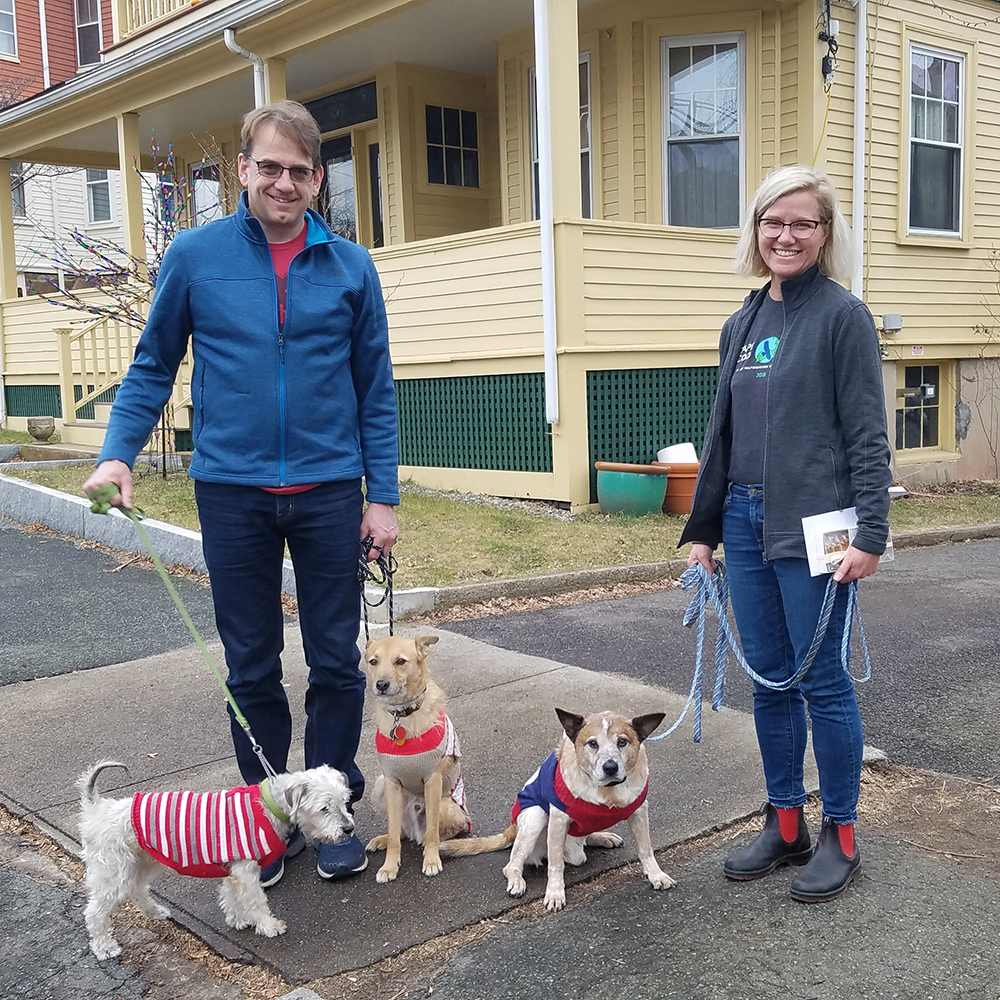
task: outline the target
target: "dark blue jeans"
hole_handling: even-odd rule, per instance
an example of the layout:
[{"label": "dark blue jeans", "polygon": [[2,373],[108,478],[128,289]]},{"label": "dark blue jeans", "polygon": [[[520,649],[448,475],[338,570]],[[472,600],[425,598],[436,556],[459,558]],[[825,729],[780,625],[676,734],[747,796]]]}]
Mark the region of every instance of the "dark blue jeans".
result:
[{"label": "dark blue jeans", "polygon": [[[360,585],[357,579],[362,498],[360,480],[325,483],[301,494],[275,495],[254,487],[195,482],[195,490],[218,630],[229,670],[228,685],[270,763],[280,773],[286,769],[291,736],[291,713],[282,680],[283,616],[280,598],[283,553],[286,540],[295,572],[300,626],[309,673],[306,696],[305,767],[327,764],[347,773],[354,802],[362,797],[365,782],[354,760],[359,745],[365,688],[357,643],[360,614]],[[263,781],[264,771],[240,725],[231,719],[237,762],[246,783]]]},{"label": "dark blue jeans", "polygon": [[[839,823],[855,823],[863,748],[862,725],[852,682],[840,664],[840,644],[846,612],[847,586],[839,587],[828,631],[812,666],[797,687],[781,693],[754,683],[754,717],[770,802],[777,808],[793,808],[804,804],[803,764],[807,738],[806,708],[812,725],[813,748],[818,767],[824,815]],[[791,676],[803,661],[814,636],[829,576],[810,577],[806,558],[765,559],[763,552],[764,495],[762,488],[732,484],[723,514],[723,542],[731,599],[742,647],[749,665],[767,680],[782,681]]]}]

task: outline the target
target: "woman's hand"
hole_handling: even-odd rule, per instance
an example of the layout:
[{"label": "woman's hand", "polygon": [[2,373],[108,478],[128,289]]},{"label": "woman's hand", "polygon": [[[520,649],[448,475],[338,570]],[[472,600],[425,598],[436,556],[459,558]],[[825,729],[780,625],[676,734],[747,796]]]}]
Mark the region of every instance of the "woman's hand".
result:
[{"label": "woman's hand", "polygon": [[699,564],[703,566],[710,575],[715,573],[717,569],[717,564],[713,556],[714,548],[705,544],[699,543],[694,543],[691,548],[687,564],[689,569]]},{"label": "woman's hand", "polygon": [[834,575],[834,580],[840,583],[846,583],[869,576],[875,573],[878,567],[880,556],[857,549],[850,546]]}]

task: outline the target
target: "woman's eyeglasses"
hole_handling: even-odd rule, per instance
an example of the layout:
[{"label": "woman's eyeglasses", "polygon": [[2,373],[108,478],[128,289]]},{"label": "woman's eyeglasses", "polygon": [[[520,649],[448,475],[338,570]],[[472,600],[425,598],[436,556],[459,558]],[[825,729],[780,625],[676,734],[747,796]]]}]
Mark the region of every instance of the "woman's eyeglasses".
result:
[{"label": "woman's eyeglasses", "polygon": [[298,183],[305,183],[311,180],[315,174],[315,168],[296,165],[291,167],[287,167],[271,160],[259,160],[252,156],[246,155],[245,158],[254,162],[257,166],[258,172],[267,179],[275,180],[281,177],[286,170],[292,181]]},{"label": "woman's eyeglasses", "polygon": [[761,234],[769,238],[779,237],[787,226],[793,236],[799,238],[808,238],[814,233],[818,226],[827,224],[826,220],[797,220],[790,223],[785,223],[777,219],[767,217],[758,219],[758,228]]}]

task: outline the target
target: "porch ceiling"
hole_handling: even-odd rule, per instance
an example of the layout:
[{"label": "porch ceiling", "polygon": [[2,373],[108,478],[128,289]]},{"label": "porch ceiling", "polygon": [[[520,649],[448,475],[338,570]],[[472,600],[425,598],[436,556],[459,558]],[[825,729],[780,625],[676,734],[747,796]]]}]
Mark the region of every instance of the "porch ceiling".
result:
[{"label": "porch ceiling", "polygon": [[[140,113],[140,141],[143,149],[150,149],[154,132],[160,148],[196,132],[220,128],[238,120],[253,104],[252,64],[226,50],[221,28],[172,56],[145,64],[115,78],[113,61],[91,71],[92,80],[75,80],[63,100],[53,100],[55,90],[0,114],[0,157],[92,165],[117,165],[117,141],[113,115],[133,110]],[[297,22],[284,10],[238,27],[237,41],[259,55],[286,58],[287,93],[291,96],[314,95],[345,80],[361,78],[387,63],[406,62],[486,76],[496,72],[495,39],[513,31],[532,27],[534,0],[384,0],[385,15],[352,30],[340,28],[345,16],[342,4],[311,4],[307,1]],[[601,0],[579,0],[581,9]],[[127,57],[130,62],[139,60],[141,49]]]}]

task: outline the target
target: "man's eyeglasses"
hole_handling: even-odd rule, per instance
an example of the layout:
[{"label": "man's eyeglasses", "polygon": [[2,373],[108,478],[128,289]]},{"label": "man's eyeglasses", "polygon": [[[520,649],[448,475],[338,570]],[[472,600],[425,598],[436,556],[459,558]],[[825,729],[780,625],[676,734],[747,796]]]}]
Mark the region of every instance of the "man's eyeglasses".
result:
[{"label": "man's eyeglasses", "polygon": [[298,165],[290,167],[284,166],[276,162],[268,160],[259,160],[252,156],[245,154],[245,158],[255,163],[261,176],[273,180],[279,179],[286,170],[292,181],[298,183],[306,183],[314,177],[316,168],[302,166]]},{"label": "man's eyeglasses", "polygon": [[769,238],[779,237],[787,226],[793,236],[799,238],[809,238],[819,226],[827,224],[827,220],[797,220],[790,223],[785,223],[777,219],[767,217],[758,219],[758,228],[761,234]]}]

